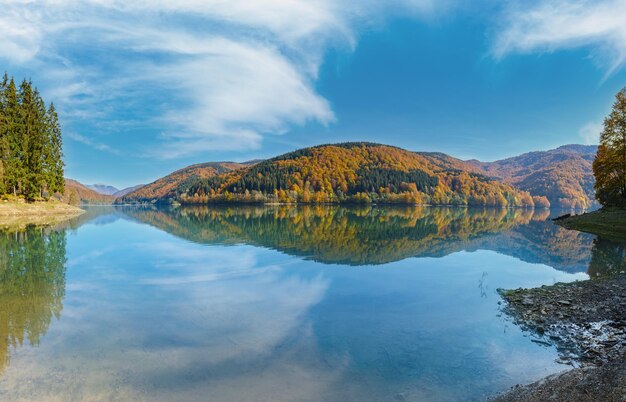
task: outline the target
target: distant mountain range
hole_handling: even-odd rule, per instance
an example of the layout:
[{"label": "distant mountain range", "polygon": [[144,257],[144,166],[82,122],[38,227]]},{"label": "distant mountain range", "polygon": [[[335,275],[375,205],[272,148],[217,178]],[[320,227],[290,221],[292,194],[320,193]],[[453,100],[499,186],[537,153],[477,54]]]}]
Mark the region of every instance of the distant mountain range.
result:
[{"label": "distant mountain range", "polygon": [[133,186],[125,188],[120,190],[113,186],[104,184],[97,184],[87,185],[79,183],[80,185],[97,193],[103,195],[108,195],[113,196],[113,199],[123,196],[131,192],[135,191],[144,186],[143,184]]},{"label": "distant mountain range", "polygon": [[503,197],[508,205],[528,205],[528,196],[532,196],[534,205],[566,208],[589,208],[597,205],[594,198],[592,164],[597,146],[567,145],[551,150],[532,152],[494,162],[464,161],[442,153],[413,152],[386,145],[367,143],[347,143],[306,148],[263,161],[259,160],[241,163],[231,162],[211,162],[192,165],[176,171],[147,185],[140,185],[121,190],[102,184],[85,186],[70,179],[67,187],[81,203],[192,203],[245,201],[252,202],[282,201],[313,202],[337,201],[338,196],[360,202],[377,201],[366,198],[373,195],[387,201],[400,203],[427,202],[435,204],[502,204]]},{"label": "distant mountain range", "polygon": [[141,184],[129,187],[117,191],[112,195],[117,198],[122,197],[130,193],[138,190],[143,187],[144,187],[144,184]]},{"label": "distant mountain range", "polygon": [[[161,203],[176,202],[186,204],[214,202],[289,202],[312,203],[341,202],[367,203],[371,202],[386,203],[456,205],[533,206],[534,200],[528,192],[522,191],[503,181],[493,179],[483,174],[480,167],[441,153],[418,153],[387,145],[361,142],[324,145],[302,149],[260,162],[244,164],[225,162],[195,165],[175,172],[117,200],[118,203]],[[547,204],[547,200],[536,198],[541,205]]]},{"label": "distant mountain range", "polygon": [[85,185],[85,188],[86,187],[101,194],[108,195],[113,195],[118,192],[120,191],[120,190],[113,186],[102,184],[94,184],[90,185]]},{"label": "distant mountain range", "polygon": [[63,201],[74,205],[83,204],[112,204],[116,197],[112,195],[102,194],[74,180],[66,178],[65,181],[65,191],[63,197]]},{"label": "distant mountain range", "polygon": [[111,204],[119,197],[121,197],[142,187],[142,185],[139,185],[119,190],[112,186],[102,184],[90,185],[85,185],[75,180],[66,178],[65,181],[65,193],[62,198],[66,202],[77,205],[80,204]]},{"label": "distant mountain range", "polygon": [[572,145],[565,145],[553,150],[532,152],[501,160],[487,163],[473,160],[467,162],[478,168],[486,175],[500,179],[534,195],[542,195],[547,197],[552,207],[571,208],[589,208],[596,205],[594,193],[594,180],[592,165],[598,146]]}]

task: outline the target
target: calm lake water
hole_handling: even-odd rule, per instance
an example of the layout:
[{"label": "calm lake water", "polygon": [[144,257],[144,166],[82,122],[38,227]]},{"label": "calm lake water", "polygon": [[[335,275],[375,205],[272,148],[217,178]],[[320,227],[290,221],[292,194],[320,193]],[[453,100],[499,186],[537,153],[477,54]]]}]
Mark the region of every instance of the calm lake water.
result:
[{"label": "calm lake water", "polygon": [[54,228],[0,231],[0,400],[269,401],[425,400],[430,401],[482,400],[517,383],[526,383],[569,367],[556,364],[557,351],[536,343],[500,312],[498,288],[530,287],[605,275],[621,246],[554,226],[547,211],[426,208],[253,207],[156,209],[152,208],[90,208],[87,214]]}]

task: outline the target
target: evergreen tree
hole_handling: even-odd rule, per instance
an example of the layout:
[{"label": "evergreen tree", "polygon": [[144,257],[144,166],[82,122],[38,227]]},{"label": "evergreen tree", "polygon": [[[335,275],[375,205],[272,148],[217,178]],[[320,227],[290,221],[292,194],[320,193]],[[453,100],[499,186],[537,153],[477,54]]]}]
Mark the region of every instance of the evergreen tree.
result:
[{"label": "evergreen tree", "polygon": [[596,158],[593,164],[594,175],[596,179],[595,187],[596,193],[596,197],[601,204],[605,206],[621,206],[626,207],[626,88],[624,88],[616,94],[616,100],[610,113],[604,120],[604,129],[601,135],[600,142]]},{"label": "evergreen tree", "polygon": [[33,87],[31,82],[24,80],[17,89],[14,80],[5,73],[0,82],[0,195],[10,193],[23,196],[31,201],[64,190],[62,140],[62,136],[56,109],[52,104],[47,108],[37,89]]},{"label": "evergreen tree", "polygon": [[43,126],[45,110],[39,96],[38,92],[32,88],[32,84],[25,79],[20,86],[20,91],[19,91],[21,118],[23,134],[23,140],[22,149],[24,153],[24,180],[22,192],[25,197],[32,200],[41,195],[41,191],[44,177],[43,170],[44,127]]},{"label": "evergreen tree", "polygon": [[48,169],[46,181],[48,186],[48,190],[50,194],[57,193],[63,193],[64,189],[64,167],[62,147],[62,137],[60,125],[58,121],[58,117],[55,106],[51,103],[46,115],[47,131],[48,138],[46,143],[47,145],[45,154],[46,164]]},{"label": "evergreen tree", "polygon": [[0,194],[3,194],[7,192],[5,173],[6,167],[5,158],[8,154],[7,127],[6,104],[6,91],[9,81],[6,71],[0,83]]},{"label": "evergreen tree", "polygon": [[4,109],[5,121],[4,134],[6,147],[4,156],[3,154],[5,185],[6,191],[11,192],[15,195],[21,190],[21,185],[24,174],[24,165],[23,161],[24,157],[23,146],[23,132],[21,128],[20,114],[20,105],[18,100],[17,89],[12,77],[4,89]]}]

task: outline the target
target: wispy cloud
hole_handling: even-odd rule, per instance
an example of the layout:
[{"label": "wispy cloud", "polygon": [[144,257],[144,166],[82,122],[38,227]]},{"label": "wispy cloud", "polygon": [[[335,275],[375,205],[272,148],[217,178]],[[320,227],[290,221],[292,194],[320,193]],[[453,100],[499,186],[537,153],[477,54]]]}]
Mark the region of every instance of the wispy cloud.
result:
[{"label": "wispy cloud", "polygon": [[589,47],[597,62],[606,68],[608,76],[626,63],[626,0],[581,0],[575,1],[563,0],[527,1],[509,3],[504,16],[501,30],[494,44],[493,50],[495,57],[502,57],[507,54],[515,52],[527,53],[536,51],[551,52],[560,49]]},{"label": "wispy cloud", "polygon": [[580,137],[586,145],[594,145],[599,143],[600,135],[603,129],[603,124],[595,122],[590,122],[580,128],[579,133]]},{"label": "wispy cloud", "polygon": [[101,142],[97,142],[89,138],[74,132],[65,132],[65,136],[75,141],[88,146],[97,150],[111,153],[116,155],[120,155],[121,153],[119,150]]},{"label": "wispy cloud", "polygon": [[[119,120],[137,123],[153,133],[153,146],[143,151],[147,154],[167,158],[175,158],[210,150],[249,149],[259,147],[265,135],[286,133],[291,127],[314,122],[326,125],[336,120],[331,105],[316,90],[315,85],[325,52],[331,46],[353,48],[361,29],[391,15],[429,15],[437,8],[433,0],[351,1],[259,0],[202,1],[198,0],[153,1],[88,0],[79,2],[70,0],[3,0],[0,28],[0,58],[12,64],[46,71],[46,88],[72,122]],[[74,133],[72,138],[92,146],[104,146]]]}]

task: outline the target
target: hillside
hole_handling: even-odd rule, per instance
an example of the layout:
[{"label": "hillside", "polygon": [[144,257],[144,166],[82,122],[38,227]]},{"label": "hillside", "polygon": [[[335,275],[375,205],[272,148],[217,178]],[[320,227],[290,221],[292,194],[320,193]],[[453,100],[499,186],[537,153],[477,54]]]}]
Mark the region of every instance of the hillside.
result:
[{"label": "hillside", "polygon": [[121,190],[119,190],[113,194],[111,194],[117,198],[122,197],[132,192],[136,191],[142,187],[144,186],[144,184],[141,184],[125,188]]},{"label": "hillside", "polygon": [[[390,146],[368,143],[343,143],[302,149],[248,166],[242,166],[238,169],[202,177],[186,175],[188,179],[173,181],[178,172],[166,177],[167,191],[157,201],[174,200],[184,204],[198,204],[210,202],[291,202],[308,203],[349,202],[366,203],[370,202],[449,205],[533,206],[531,195],[479,173],[480,168],[440,153],[417,153]],[[142,199],[137,195],[145,192],[147,186],[127,196]]]},{"label": "hillside", "polygon": [[190,180],[204,179],[237,169],[249,166],[253,162],[245,163],[223,162],[211,162],[192,165],[176,171],[147,185],[142,186],[135,190],[125,194],[117,195],[116,203],[141,203],[164,202],[174,199],[177,195],[177,189],[184,183]]},{"label": "hillside", "polygon": [[597,150],[597,146],[571,145],[566,145],[556,149],[545,151],[532,152],[494,162],[486,163],[473,160],[467,162],[480,169],[484,175],[495,177],[537,196],[545,196],[553,207],[574,208],[588,208],[595,205],[594,188],[594,180],[592,165]]},{"label": "hillside", "polygon": [[72,205],[87,204],[110,204],[114,201],[115,197],[111,195],[101,194],[74,180],[65,178],[65,192],[61,200]]}]

